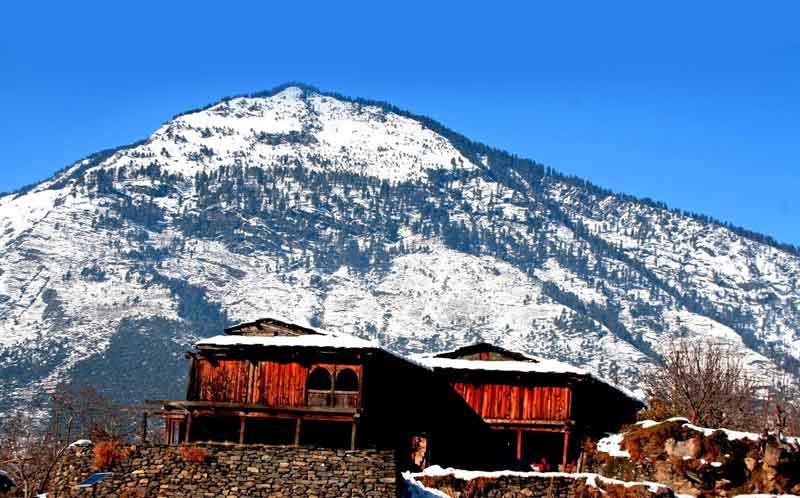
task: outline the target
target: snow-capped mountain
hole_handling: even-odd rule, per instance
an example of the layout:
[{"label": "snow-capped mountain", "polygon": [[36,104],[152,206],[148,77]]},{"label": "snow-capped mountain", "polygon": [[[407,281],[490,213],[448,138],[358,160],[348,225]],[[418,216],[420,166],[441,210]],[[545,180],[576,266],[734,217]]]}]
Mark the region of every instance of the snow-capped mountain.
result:
[{"label": "snow-capped mountain", "polygon": [[513,349],[564,360],[637,390],[639,374],[676,338],[714,338],[731,344],[759,372],[797,371],[800,364],[800,251],[763,236],[651,202],[609,192],[541,165],[471,141],[433,121],[384,104],[328,94],[303,85],[286,85],[270,92],[234,98],[175,117],[142,142],[91,155],[39,184],[0,198],[0,409],[30,400],[66,378],[96,384],[126,402],[181,394],[185,365],[182,354],[196,338],[218,333],[225,324],[270,316],[375,338],[396,351],[409,353],[452,347],[483,339]]}]

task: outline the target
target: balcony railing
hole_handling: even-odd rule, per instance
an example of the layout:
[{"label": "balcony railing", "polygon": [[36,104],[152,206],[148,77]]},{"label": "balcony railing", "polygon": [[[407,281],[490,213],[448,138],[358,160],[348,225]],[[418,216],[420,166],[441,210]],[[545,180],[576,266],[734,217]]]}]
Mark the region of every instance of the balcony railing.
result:
[{"label": "balcony railing", "polygon": [[356,408],[358,408],[359,394],[357,391],[339,391],[317,390],[308,389],[307,394],[307,405],[311,407]]}]

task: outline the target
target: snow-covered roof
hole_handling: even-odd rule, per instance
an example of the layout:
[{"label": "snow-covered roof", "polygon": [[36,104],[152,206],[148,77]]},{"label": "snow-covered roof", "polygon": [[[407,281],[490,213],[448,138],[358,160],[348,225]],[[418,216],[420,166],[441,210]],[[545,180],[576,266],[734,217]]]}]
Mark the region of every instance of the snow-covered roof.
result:
[{"label": "snow-covered roof", "polygon": [[424,354],[412,356],[418,361],[432,368],[464,370],[504,371],[508,372],[535,373],[562,373],[578,375],[588,375],[587,371],[559,361],[540,359],[536,361],[506,361],[476,360],[445,358]]},{"label": "snow-covered roof", "polygon": [[379,351],[406,362],[427,370],[433,369],[412,358],[408,358],[381,346],[375,341],[364,339],[345,333],[335,332],[303,325],[297,325],[283,319],[274,319],[290,326],[309,329],[311,333],[303,335],[285,336],[274,335],[270,336],[219,335],[200,340],[194,346],[198,348],[218,348],[247,346],[262,347],[295,347],[347,349],[370,349]]},{"label": "snow-covered roof", "polygon": [[506,350],[500,347],[487,344],[482,344],[494,350],[507,352],[523,359],[519,360],[478,360],[446,357],[463,350],[467,350],[473,346],[468,346],[432,353],[424,353],[411,356],[414,360],[433,369],[467,370],[505,372],[555,374],[568,374],[595,380],[620,392],[630,399],[642,402],[639,396],[624,387],[615,384],[589,371],[557,360],[548,359],[522,352]]},{"label": "snow-covered roof", "polygon": [[208,347],[262,346],[267,347],[309,347],[355,349],[361,349],[380,348],[375,342],[344,334],[310,334],[295,336],[250,336],[228,335],[219,335],[198,341],[195,346],[199,348]]}]

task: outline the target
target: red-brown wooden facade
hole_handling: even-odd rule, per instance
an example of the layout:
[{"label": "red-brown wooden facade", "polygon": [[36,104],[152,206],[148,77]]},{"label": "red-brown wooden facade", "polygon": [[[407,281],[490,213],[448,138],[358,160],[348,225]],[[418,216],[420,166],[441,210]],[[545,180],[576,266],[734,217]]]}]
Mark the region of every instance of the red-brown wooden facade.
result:
[{"label": "red-brown wooden facade", "polygon": [[533,422],[566,424],[570,417],[572,391],[569,387],[545,386],[527,386],[491,383],[479,384],[460,382],[452,382],[452,386],[474,411],[489,423],[522,423]]},{"label": "red-brown wooden facade", "polygon": [[[530,363],[530,357],[482,343],[437,356],[449,360],[466,360],[469,364],[444,360],[446,367],[426,369],[375,347],[315,347],[306,345],[314,340],[299,340],[299,346],[288,346],[285,338],[273,345],[260,339],[247,346],[229,345],[224,341],[192,352],[186,401],[159,401],[164,411],[168,441],[174,443],[213,437],[228,441],[248,442],[255,434],[273,431],[263,422],[273,420],[291,434],[286,444],[302,444],[301,434],[307,424],[332,423],[348,427],[350,448],[356,447],[358,430],[363,444],[378,447],[404,448],[414,434],[424,434],[437,456],[433,463],[489,468],[503,458],[516,457],[516,464],[528,464],[536,446],[549,445],[548,458],[565,466],[577,448],[578,435],[615,429],[622,422],[629,422],[639,405],[609,385],[593,383],[573,373],[537,372],[533,369],[492,368],[493,361]],[[230,334],[294,337],[319,332],[268,319],[225,331]],[[598,411],[598,403],[611,402]],[[558,446],[556,459],[552,446]]]}]

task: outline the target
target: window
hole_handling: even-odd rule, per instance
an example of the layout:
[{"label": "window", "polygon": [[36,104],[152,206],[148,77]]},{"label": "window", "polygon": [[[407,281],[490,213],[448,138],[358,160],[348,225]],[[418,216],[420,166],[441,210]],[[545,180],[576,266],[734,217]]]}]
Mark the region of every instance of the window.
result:
[{"label": "window", "polygon": [[358,391],[358,386],[359,382],[358,377],[354,370],[346,368],[341,370],[337,373],[335,387],[335,391],[343,391],[354,392]]},{"label": "window", "polygon": [[320,367],[316,367],[311,373],[308,378],[307,386],[309,390],[330,391],[331,387],[331,376],[327,369]]}]

